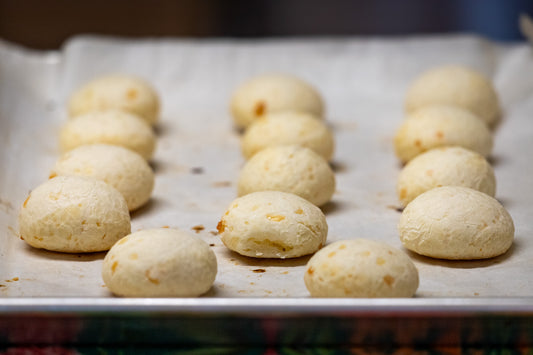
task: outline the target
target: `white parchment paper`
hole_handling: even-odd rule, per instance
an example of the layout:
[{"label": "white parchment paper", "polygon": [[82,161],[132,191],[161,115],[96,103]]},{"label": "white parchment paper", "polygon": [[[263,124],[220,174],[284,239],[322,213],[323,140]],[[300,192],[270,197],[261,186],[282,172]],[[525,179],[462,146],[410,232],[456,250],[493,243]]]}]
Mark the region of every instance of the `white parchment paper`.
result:
[{"label": "white parchment paper", "polygon": [[17,213],[29,191],[44,181],[58,156],[58,130],[66,119],[65,105],[72,90],[95,76],[117,72],[134,74],[145,78],[157,88],[163,103],[161,121],[157,128],[159,145],[152,163],[156,173],[156,184],[151,203],[132,214],[132,230],[168,226],[187,230],[211,244],[218,257],[219,271],[215,284],[206,297],[308,297],[303,281],[303,271],[308,258],[275,261],[245,258],[227,250],[213,232],[220,217],[236,195],[236,180],[244,161],[240,152],[239,135],[233,128],[228,109],[229,98],[238,84],[254,75],[269,72],[290,73],[309,81],[323,94],[327,107],[327,119],[334,131],[337,147],[334,162],[337,180],[337,191],[332,202],[324,208],[330,229],[329,241],[353,238],[367,238],[380,240],[402,249],[396,227],[400,216],[395,188],[400,166],[393,152],[392,137],[403,119],[403,100],[408,84],[422,71],[441,64],[463,64],[483,72],[494,80],[505,112],[502,123],[495,133],[495,148],[491,159],[497,176],[497,197],[511,213],[516,227],[515,244],[506,255],[485,261],[457,262],[434,260],[410,254],[419,269],[421,282],[417,297],[533,296],[531,273],[533,265],[533,59],[531,49],[525,44],[504,45],[468,36],[382,39],[311,39],[239,41],[225,40],[127,40],[92,37],[73,38],[59,52],[34,52],[0,41],[0,275],[0,295],[14,297],[59,296],[111,296],[101,280],[100,269],[104,254],[69,255],[32,249],[17,237]]}]

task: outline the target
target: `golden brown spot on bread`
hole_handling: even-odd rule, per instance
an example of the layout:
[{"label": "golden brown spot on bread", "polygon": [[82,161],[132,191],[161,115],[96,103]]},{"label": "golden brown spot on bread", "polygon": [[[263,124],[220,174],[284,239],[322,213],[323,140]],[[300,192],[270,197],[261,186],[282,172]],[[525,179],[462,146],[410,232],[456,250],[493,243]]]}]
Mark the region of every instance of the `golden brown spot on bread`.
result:
[{"label": "golden brown spot on bread", "polygon": [[114,274],[118,265],[118,261],[116,261],[112,264],[111,268],[112,274]]},{"label": "golden brown spot on bread", "polygon": [[404,199],[405,198],[407,194],[407,190],[406,188],[402,188],[400,191],[400,199]]},{"label": "golden brown spot on bread", "polygon": [[96,226],[99,227],[101,226],[100,222],[96,222]]},{"label": "golden brown spot on bread", "polygon": [[32,238],[40,241],[44,240],[43,239],[42,237],[35,236]]},{"label": "golden brown spot on bread", "polygon": [[334,251],[333,251],[329,253],[328,256],[329,257],[331,258],[332,257],[337,253]]},{"label": "golden brown spot on bread", "polygon": [[313,267],[309,267],[307,271],[308,274],[311,275],[314,273],[314,269]]},{"label": "golden brown spot on bread", "polygon": [[370,254],[370,251],[365,251],[360,254],[363,256],[370,256],[371,252]]},{"label": "golden brown spot on bread", "polygon": [[198,233],[205,229],[206,228],[202,225],[195,225],[197,226],[193,226],[191,229],[195,231],[197,233]]},{"label": "golden brown spot on bread", "polygon": [[145,275],[149,282],[150,282],[157,285],[160,283],[160,280],[155,278],[151,277],[150,272],[150,270],[146,270]]},{"label": "golden brown spot on bread", "polygon": [[388,274],[383,277],[383,281],[389,286],[390,286],[394,283],[395,279],[395,278]]},{"label": "golden brown spot on bread", "polygon": [[32,195],[28,195],[28,196],[24,202],[23,204],[23,208],[24,208],[26,207],[29,200],[31,196]]},{"label": "golden brown spot on bread", "polygon": [[444,133],[441,131],[437,131],[435,134],[435,135],[438,139],[442,139],[444,137]]},{"label": "golden brown spot on bread", "polygon": [[58,176],[57,175],[55,172],[53,172],[49,175],[49,179],[52,179]]},{"label": "golden brown spot on bread", "polygon": [[281,215],[275,215],[267,214],[266,217],[268,220],[276,222],[279,222],[285,219],[285,216]]},{"label": "golden brown spot on bread", "polygon": [[87,221],[86,220],[82,220],[81,224],[84,225],[85,225]]},{"label": "golden brown spot on bread", "polygon": [[11,280],[14,281],[19,281],[19,278],[17,277],[15,277]]},{"label": "golden brown spot on bread", "polygon": [[255,273],[263,273],[267,271],[264,269],[253,269],[255,270],[251,270]]},{"label": "golden brown spot on bread", "polygon": [[165,228],[166,229],[171,228],[167,225],[165,225],[160,228]]},{"label": "golden brown spot on bread", "polygon": [[430,169],[426,171],[426,175],[431,177],[432,176],[433,176],[434,171],[431,169]]},{"label": "golden brown spot on bread", "polygon": [[254,111],[255,115],[257,116],[261,116],[265,113],[266,109],[266,105],[264,101],[258,101],[255,106]]},{"label": "golden brown spot on bread", "polygon": [[379,257],[376,260],[376,264],[379,265],[384,265],[386,261],[383,258]]},{"label": "golden brown spot on bread", "polygon": [[345,244],[341,244],[338,249],[341,250],[346,249],[346,245]]},{"label": "golden brown spot on bread", "polygon": [[422,143],[421,141],[417,139],[417,140],[414,141],[414,144],[415,146],[420,148],[422,144]]},{"label": "golden brown spot on bread", "polygon": [[134,260],[138,259],[138,255],[137,253],[133,253],[129,255],[129,258],[133,260]]},{"label": "golden brown spot on bread", "polygon": [[126,238],[123,238],[116,243],[119,245],[123,244],[128,240]]},{"label": "golden brown spot on bread", "polygon": [[216,227],[219,233],[223,233],[225,229],[226,225],[224,220],[220,220],[217,225],[217,227]]},{"label": "golden brown spot on bread", "polygon": [[138,95],[138,91],[136,89],[132,88],[128,90],[126,94],[127,98],[131,100],[135,99]]},{"label": "golden brown spot on bread", "polygon": [[303,214],[303,210],[300,208],[298,209],[293,213],[298,214]]}]

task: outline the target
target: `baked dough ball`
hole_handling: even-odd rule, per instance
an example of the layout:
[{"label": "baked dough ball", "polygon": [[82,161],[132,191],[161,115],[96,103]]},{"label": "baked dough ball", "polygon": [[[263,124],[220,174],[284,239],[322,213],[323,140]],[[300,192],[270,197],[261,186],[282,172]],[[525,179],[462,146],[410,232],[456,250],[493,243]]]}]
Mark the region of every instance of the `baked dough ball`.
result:
[{"label": "baked dough ball", "polygon": [[444,147],[433,149],[427,152],[421,154],[410,160],[400,173],[397,185],[397,193],[402,206],[404,207],[416,197],[422,193],[436,187],[445,186],[462,186],[472,188],[485,193],[491,196],[495,194],[496,183],[493,169],[483,156],[472,151],[459,147]]},{"label": "baked dough ball", "polygon": [[498,201],[484,193],[469,188],[456,186],[445,186],[430,190],[418,196],[406,207],[401,216],[399,226],[400,239],[406,248],[419,254],[435,258],[463,260],[488,258],[497,256],[506,252],[512,244],[514,233],[514,226],[510,215]]},{"label": "baked dough ball", "polygon": [[107,184],[94,178],[77,176],[59,176],[47,181],[32,191],[21,208],[18,218],[20,237],[33,247],[62,252],[75,253],[106,251],[119,239],[130,233],[130,217],[124,197],[114,188]]},{"label": "baked dough ball", "polygon": [[152,157],[156,142],[156,137],[151,127],[143,120],[137,116],[117,110],[90,112],[76,117],[68,121],[63,127],[60,133],[60,147],[64,152],[75,148],[82,145],[99,143],[122,146],[136,152],[146,159],[150,159]]},{"label": "baked dough ball", "polygon": [[395,136],[394,141],[396,154],[402,162],[406,162],[413,158],[419,154],[436,147],[449,146],[460,146],[473,151],[477,152],[485,157],[489,156],[492,150],[493,140],[491,133],[485,124],[471,113],[460,108],[448,106],[427,106],[410,114],[400,127]]},{"label": "baked dough ball", "polygon": [[99,144],[94,145],[84,145],[65,153],[57,162],[50,175],[52,177],[60,175],[73,175],[90,176],[108,183],[122,193],[126,201],[130,211],[134,210],[148,201],[150,197],[154,184],[154,174],[145,160],[138,154],[125,148],[118,146]]},{"label": "baked dough ball", "polygon": [[130,234],[114,245],[107,254],[103,262],[102,275],[104,282],[111,292],[119,296],[134,297],[195,297],[205,293],[211,288],[217,273],[217,263],[216,256],[207,243],[198,238],[180,230],[162,228],[145,230]]},{"label": "baked dough ball", "polygon": [[471,69],[459,66],[443,66],[427,71],[414,81],[408,91],[405,104],[407,112],[412,112],[428,105],[447,105],[460,107],[473,113],[480,118],[490,126],[494,126],[500,115],[500,109],[497,94],[491,82],[481,74]]},{"label": "baked dough ball", "polygon": [[329,161],[333,155],[334,145],[333,135],[323,121],[310,114],[301,112],[288,111],[265,114],[262,118],[255,121],[249,126],[242,138],[242,151],[244,156],[248,159],[259,151],[267,147],[285,145],[300,145],[311,149]]},{"label": "baked dough ball", "polygon": [[313,253],[323,246],[327,238],[328,226],[324,215],[320,209],[304,199],[293,194],[276,191],[260,191],[238,198],[231,204],[221,219],[217,226],[222,242],[230,249],[242,255],[259,258],[293,258]]},{"label": "baked dough ball", "polygon": [[304,276],[305,284],[312,297],[359,297],[366,298],[389,297],[413,297],[419,285],[418,271],[408,256],[403,252],[384,243],[365,239],[355,239],[335,242],[318,251],[308,262]]},{"label": "baked dough ball", "polygon": [[70,117],[75,117],[93,111],[112,109],[117,109],[129,112],[143,118],[147,123],[154,124],[158,119],[160,107],[158,96],[153,87],[147,82],[137,77],[126,75],[110,75],[97,78],[87,83],[76,91],[71,97],[68,103],[68,109]]},{"label": "baked dough ball", "polygon": [[293,76],[279,74],[258,76],[243,83],[235,92],[231,100],[230,107],[235,123],[238,127],[247,127],[255,120],[270,112],[293,111],[307,112],[318,117],[322,117],[324,113],[324,105],[320,94],[311,86],[307,83]]},{"label": "baked dough ball", "polygon": [[330,200],[335,190],[335,177],[333,172],[326,160],[310,149],[298,146],[280,146],[266,148],[253,156],[245,165],[241,171],[238,181],[238,195],[241,196],[258,191],[273,190],[293,193],[306,199],[317,206],[321,206]]}]

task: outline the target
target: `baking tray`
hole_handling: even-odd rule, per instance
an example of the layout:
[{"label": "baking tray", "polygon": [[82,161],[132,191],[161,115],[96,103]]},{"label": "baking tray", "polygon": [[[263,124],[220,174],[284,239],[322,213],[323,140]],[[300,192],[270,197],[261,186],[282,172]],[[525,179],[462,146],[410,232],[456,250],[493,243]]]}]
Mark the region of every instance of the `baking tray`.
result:
[{"label": "baking tray", "polygon": [[[35,52],[4,42],[0,43],[0,167],[0,227],[1,231],[0,305],[3,340],[8,342],[77,343],[104,343],[141,342],[195,344],[414,344],[530,344],[532,338],[533,284],[529,275],[533,258],[533,245],[530,239],[533,193],[531,160],[533,125],[529,116],[533,106],[533,60],[527,44],[500,44],[469,36],[375,39],[368,38],[267,40],[258,41],[153,39],[137,40],[82,36],[70,39],[60,51]],[[506,255],[488,260],[467,262],[438,261],[410,254],[420,272],[421,285],[414,299],[310,299],[303,283],[303,270],[308,258],[275,261],[244,258],[225,249],[214,229],[228,204],[237,196],[235,183],[244,161],[240,154],[239,135],[233,127],[228,110],[229,97],[237,85],[248,78],[266,72],[290,73],[311,82],[323,94],[327,107],[327,120],[334,132],[337,146],[333,164],[338,186],[332,202],[324,207],[330,229],[328,241],[360,237],[381,240],[401,249],[396,227],[400,215],[394,187],[400,166],[392,151],[392,136],[403,119],[402,101],[409,83],[424,69],[447,63],[469,65],[493,78],[504,109],[503,121],[495,132],[495,146],[491,161],[496,171],[497,197],[510,212],[516,225],[515,245]],[[57,134],[66,119],[65,105],[72,90],[95,76],[117,72],[136,74],[152,82],[162,97],[163,109],[158,132],[158,146],[152,164],[156,173],[156,185],[151,203],[132,214],[132,230],[168,226],[187,230],[213,245],[220,266],[214,287],[203,297],[195,299],[124,299],[111,297],[100,278],[100,268],[104,253],[67,255],[32,249],[17,237],[16,215],[28,192],[45,180],[59,154]]]}]

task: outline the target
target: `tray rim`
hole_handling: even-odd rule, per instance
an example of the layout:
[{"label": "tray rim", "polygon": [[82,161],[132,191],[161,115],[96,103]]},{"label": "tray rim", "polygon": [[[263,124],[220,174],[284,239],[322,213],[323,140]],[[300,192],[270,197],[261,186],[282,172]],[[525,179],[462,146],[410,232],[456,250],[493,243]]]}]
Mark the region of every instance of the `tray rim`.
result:
[{"label": "tray rim", "polygon": [[498,315],[513,316],[533,316],[533,297],[477,298],[404,298],[394,299],[380,298],[376,299],[300,298],[126,298],[64,298],[44,297],[40,298],[25,297],[21,298],[0,298],[0,317],[16,314],[33,314],[37,313],[58,315],[77,314],[93,314],[105,312],[108,316],[130,314],[160,314],[194,316],[228,315],[250,317],[287,317],[326,316],[347,317],[364,315],[370,317],[388,317],[392,315],[434,317]]}]

